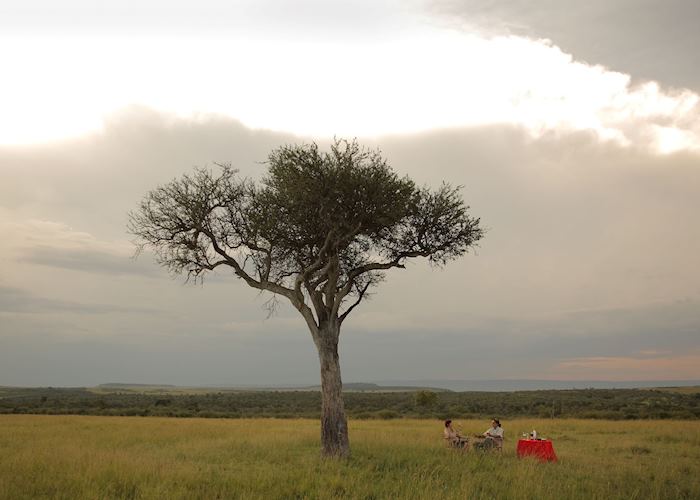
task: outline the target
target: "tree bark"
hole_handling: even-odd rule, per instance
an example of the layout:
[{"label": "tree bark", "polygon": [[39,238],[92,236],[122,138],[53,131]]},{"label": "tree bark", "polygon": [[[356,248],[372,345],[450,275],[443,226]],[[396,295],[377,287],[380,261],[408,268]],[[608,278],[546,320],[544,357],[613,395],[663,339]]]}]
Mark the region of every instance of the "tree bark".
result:
[{"label": "tree bark", "polygon": [[339,326],[328,325],[320,329],[318,339],[316,343],[319,355],[321,374],[321,390],[322,400],[321,423],[321,451],[323,456],[330,457],[348,457],[350,453],[347,422],[342,395],[342,383],[338,351]]}]

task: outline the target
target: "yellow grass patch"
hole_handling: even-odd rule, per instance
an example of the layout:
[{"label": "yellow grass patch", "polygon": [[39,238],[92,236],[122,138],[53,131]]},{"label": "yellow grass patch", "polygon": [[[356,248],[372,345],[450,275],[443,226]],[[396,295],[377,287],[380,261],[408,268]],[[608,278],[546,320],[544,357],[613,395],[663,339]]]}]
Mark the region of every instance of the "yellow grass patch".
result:
[{"label": "yellow grass patch", "polygon": [[[700,498],[700,422],[657,421],[524,420],[504,421],[506,439],[503,454],[464,454],[444,447],[440,420],[350,421],[352,456],[348,461],[327,461],[319,457],[319,421],[312,420],[238,419],[181,419],[122,417],[0,415],[0,499],[38,498],[281,498],[533,498],[607,498]],[[518,434],[533,429],[553,439],[560,463],[546,464],[514,457]],[[465,434],[484,432],[488,421],[461,421]]]}]

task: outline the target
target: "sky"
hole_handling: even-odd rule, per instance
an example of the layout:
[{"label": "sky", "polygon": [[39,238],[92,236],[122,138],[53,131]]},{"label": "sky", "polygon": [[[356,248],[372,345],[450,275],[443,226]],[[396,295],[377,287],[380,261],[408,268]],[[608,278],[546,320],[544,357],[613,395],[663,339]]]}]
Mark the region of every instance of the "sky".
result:
[{"label": "sky", "polygon": [[334,136],[356,138],[367,147],[379,148],[395,170],[427,186],[454,183],[489,232],[475,251],[439,270],[419,260],[393,273],[343,326],[340,349],[344,381],[520,379],[583,380],[700,380],[700,232],[700,73],[697,25],[700,8],[694,0],[591,2],[477,0],[453,1],[168,1],[4,1],[0,1],[0,352],[0,385],[82,386],[113,382],[195,385],[318,384],[318,356],[300,315],[285,305],[270,319],[263,308],[267,299],[225,272],[210,276],[203,285],[192,285],[158,267],[147,253],[134,260],[134,247],[126,230],[127,215],[151,189],[197,167],[230,161],[244,176],[260,179],[268,152],[279,145],[314,141],[326,149]]}]

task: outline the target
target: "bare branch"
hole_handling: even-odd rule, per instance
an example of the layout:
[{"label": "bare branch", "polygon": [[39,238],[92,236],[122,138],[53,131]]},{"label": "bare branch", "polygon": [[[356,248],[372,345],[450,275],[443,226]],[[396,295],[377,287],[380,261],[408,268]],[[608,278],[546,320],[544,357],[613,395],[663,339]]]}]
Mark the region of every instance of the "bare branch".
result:
[{"label": "bare branch", "polygon": [[343,322],[356,306],[360,304],[372,283],[369,279],[365,284],[365,285],[359,288],[357,297],[354,303],[349,306],[339,317],[339,321],[342,325]]}]

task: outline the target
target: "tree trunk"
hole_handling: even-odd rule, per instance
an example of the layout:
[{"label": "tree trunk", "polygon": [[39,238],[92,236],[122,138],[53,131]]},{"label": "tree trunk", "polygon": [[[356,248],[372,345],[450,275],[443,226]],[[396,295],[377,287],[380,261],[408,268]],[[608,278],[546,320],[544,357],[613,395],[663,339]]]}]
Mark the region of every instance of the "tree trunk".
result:
[{"label": "tree trunk", "polygon": [[338,350],[339,327],[329,327],[321,329],[317,345],[319,354],[321,373],[321,389],[322,401],[321,424],[321,443],[322,455],[329,457],[347,457],[350,453],[347,422],[342,395],[342,386]]}]

